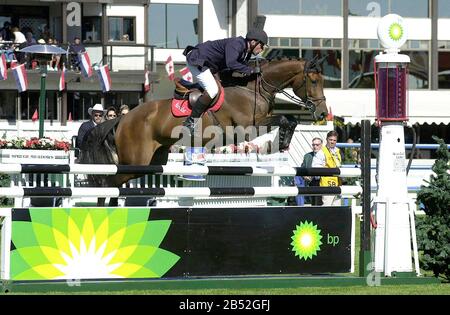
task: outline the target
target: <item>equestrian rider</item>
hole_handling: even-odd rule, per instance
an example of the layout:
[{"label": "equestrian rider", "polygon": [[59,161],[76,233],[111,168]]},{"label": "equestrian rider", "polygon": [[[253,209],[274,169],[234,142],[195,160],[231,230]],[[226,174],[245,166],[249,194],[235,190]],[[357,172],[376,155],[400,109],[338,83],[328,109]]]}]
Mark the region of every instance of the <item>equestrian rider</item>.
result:
[{"label": "equestrian rider", "polygon": [[257,29],[251,29],[244,39],[242,36],[205,42],[194,47],[188,46],[183,53],[186,57],[187,65],[193,76],[195,81],[201,85],[204,90],[204,92],[192,106],[192,113],[182,125],[188,127],[192,136],[195,128],[195,122],[208,108],[211,102],[219,92],[219,88],[213,75],[218,72],[226,70],[239,72],[245,75],[249,75],[260,72],[260,68],[253,68],[248,66],[248,62],[252,54],[256,56],[262,52],[268,41],[268,36],[263,30]]}]

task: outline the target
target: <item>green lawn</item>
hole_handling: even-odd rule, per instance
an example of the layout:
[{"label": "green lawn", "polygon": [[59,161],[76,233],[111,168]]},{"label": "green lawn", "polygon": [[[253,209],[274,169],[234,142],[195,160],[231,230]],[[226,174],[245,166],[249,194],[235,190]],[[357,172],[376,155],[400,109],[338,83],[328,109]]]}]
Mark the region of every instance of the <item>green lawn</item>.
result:
[{"label": "green lawn", "polygon": [[[184,290],[141,290],[109,291],[101,291],[79,292],[74,294],[107,295],[113,294],[114,295],[450,295],[450,284],[431,284],[429,285],[384,285],[377,287],[358,286],[342,287],[307,287],[283,289],[236,289]],[[67,292],[49,292],[48,294],[72,294]],[[29,294],[40,294],[38,293],[26,293]],[[21,294],[19,293],[10,293],[13,294]]]}]

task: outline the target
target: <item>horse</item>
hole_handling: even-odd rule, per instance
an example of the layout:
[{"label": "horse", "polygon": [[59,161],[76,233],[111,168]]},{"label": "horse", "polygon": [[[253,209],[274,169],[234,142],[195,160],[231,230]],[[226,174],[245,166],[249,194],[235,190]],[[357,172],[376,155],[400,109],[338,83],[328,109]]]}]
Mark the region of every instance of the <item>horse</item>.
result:
[{"label": "horse", "polygon": [[[232,78],[230,84],[230,76],[223,75],[222,80],[224,95],[222,107],[214,113],[208,112],[203,115],[199,122],[201,134],[196,136],[197,143],[204,146],[212,139],[211,133],[204,133],[209,127],[223,130],[231,126],[235,129],[244,129],[250,126],[279,126],[280,150],[287,149],[298,121],[292,116],[272,115],[276,93],[285,93],[284,89],[291,87],[296,96],[288,96],[296,103],[309,109],[316,120],[322,120],[328,115],[328,111],[323,90],[323,78],[321,72],[321,64],[325,58],[320,59],[316,57],[311,60],[299,59],[285,59],[262,61],[260,66],[261,74],[240,78]],[[127,114],[99,125],[85,138],[84,145],[81,149],[81,156],[80,163],[91,164],[154,165],[165,165],[167,161],[170,147],[180,141],[180,136],[186,128],[181,126],[186,117],[173,117],[171,110],[171,99],[165,99],[146,102],[134,108]],[[119,187],[129,180],[141,176],[132,174],[105,176],[91,176],[89,180],[100,187]]]}]

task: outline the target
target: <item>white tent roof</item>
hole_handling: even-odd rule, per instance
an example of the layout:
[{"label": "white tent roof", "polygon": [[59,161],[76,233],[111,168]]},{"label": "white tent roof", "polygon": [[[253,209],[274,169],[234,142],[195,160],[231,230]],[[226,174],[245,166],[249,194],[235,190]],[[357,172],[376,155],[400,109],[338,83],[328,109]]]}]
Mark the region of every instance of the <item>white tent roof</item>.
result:
[{"label": "white tent roof", "polygon": [[[363,119],[368,119],[375,122],[375,90],[370,89],[350,89],[346,90],[338,89],[325,89],[324,92],[327,99],[327,104],[333,114],[344,118],[344,123],[358,123]],[[409,92],[409,123],[413,124],[417,123],[422,124],[427,123],[446,124],[450,124],[450,91],[413,90]],[[291,102],[284,96],[278,93],[277,98],[287,102]],[[292,90],[287,89],[286,91],[293,95]]]}]

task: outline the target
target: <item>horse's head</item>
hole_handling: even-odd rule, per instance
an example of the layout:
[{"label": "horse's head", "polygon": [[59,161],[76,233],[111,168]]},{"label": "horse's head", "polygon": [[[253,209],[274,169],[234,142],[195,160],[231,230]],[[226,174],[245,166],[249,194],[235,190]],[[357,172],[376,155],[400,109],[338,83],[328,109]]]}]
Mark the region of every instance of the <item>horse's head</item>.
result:
[{"label": "horse's head", "polygon": [[295,94],[306,102],[306,106],[312,113],[315,120],[323,120],[328,114],[328,110],[323,90],[324,78],[323,80],[321,65],[327,56],[318,59],[316,55],[313,59],[304,63],[303,74],[299,73],[291,85]]},{"label": "horse's head", "polygon": [[268,62],[263,69],[263,79],[268,78],[264,81],[271,82],[270,86],[276,87],[275,92],[281,92],[284,88],[291,87],[296,96],[301,99],[300,105],[304,106],[310,110],[315,120],[323,120],[328,114],[328,110],[323,90],[323,85],[324,81],[321,72],[321,65],[326,57],[319,59],[316,57],[309,61],[303,60],[281,60],[277,62]]}]

